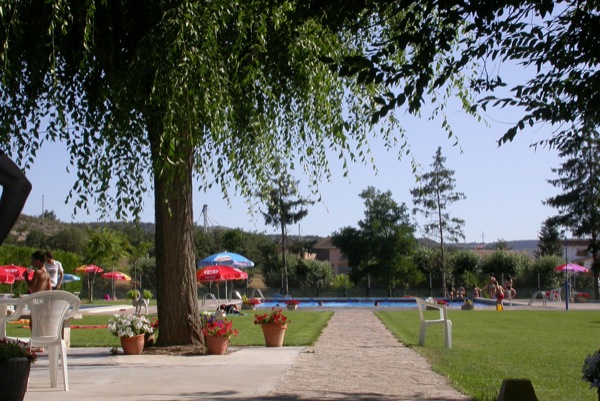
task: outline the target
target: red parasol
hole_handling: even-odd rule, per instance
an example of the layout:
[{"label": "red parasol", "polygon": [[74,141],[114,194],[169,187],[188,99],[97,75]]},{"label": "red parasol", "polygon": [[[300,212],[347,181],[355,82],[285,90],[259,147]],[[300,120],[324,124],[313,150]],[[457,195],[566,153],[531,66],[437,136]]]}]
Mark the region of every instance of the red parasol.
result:
[{"label": "red parasol", "polygon": [[103,269],[99,266],[93,265],[89,264],[91,265],[84,265],[80,266],[74,270],[77,273],[82,273],[89,274],[102,273]]},{"label": "red parasol", "polygon": [[110,272],[102,273],[101,278],[115,280],[131,281],[132,279],[131,277],[124,273],[116,271],[112,271],[114,272]]},{"label": "red parasol", "polygon": [[5,266],[0,266],[0,274],[9,274],[13,276],[14,276],[15,280],[19,281],[24,280],[26,271],[27,272],[28,268],[22,266],[12,265],[3,265]]}]

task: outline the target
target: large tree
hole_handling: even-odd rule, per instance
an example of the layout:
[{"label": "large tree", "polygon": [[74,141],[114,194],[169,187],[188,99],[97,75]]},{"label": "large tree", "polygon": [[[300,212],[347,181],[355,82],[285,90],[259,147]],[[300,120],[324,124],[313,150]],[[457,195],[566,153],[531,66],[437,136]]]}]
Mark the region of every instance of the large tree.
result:
[{"label": "large tree", "polygon": [[[369,159],[364,139],[370,130],[368,117],[373,109],[369,95],[375,93],[374,86],[354,85],[332,73],[322,62],[325,57],[338,61],[345,55],[360,54],[372,31],[336,29],[339,24],[324,25],[315,17],[323,13],[293,2],[259,0],[239,2],[220,0],[209,2],[170,1],[166,0],[64,1],[5,0],[0,3],[0,63],[0,144],[19,162],[31,163],[45,140],[65,142],[77,177],[70,195],[86,211],[94,199],[107,216],[114,213],[118,219],[140,215],[143,194],[153,188],[155,207],[158,316],[161,322],[160,344],[188,344],[198,342],[201,335],[197,310],[192,207],[192,176],[199,178],[202,191],[216,186],[227,194],[228,184],[233,180],[237,191],[250,197],[266,181],[278,159],[290,160],[316,183],[323,175],[329,178],[326,151],[336,151],[344,162]],[[362,152],[352,152],[356,146],[366,149]]]},{"label": "large tree", "polygon": [[438,147],[430,170],[416,177],[420,185],[410,190],[414,202],[413,214],[421,213],[427,221],[423,226],[424,234],[436,237],[439,241],[442,263],[441,269],[444,292],[447,285],[448,264],[445,249],[445,241],[457,242],[465,237],[461,228],[465,225],[464,220],[450,216],[449,209],[454,203],[467,198],[463,193],[455,191],[456,181],[454,177],[454,171],[446,168],[445,163],[446,158],[442,156],[441,147]]},{"label": "large tree", "polygon": [[[499,140],[500,144],[512,140],[518,132],[537,124],[553,125],[554,129],[541,143],[556,146],[568,138],[580,138],[578,134],[583,126],[600,126],[600,60],[598,47],[600,31],[600,3],[589,0],[532,0],[510,1],[482,0],[478,1],[436,0],[382,0],[375,2],[351,1],[339,8],[336,4],[322,9],[332,24],[362,14],[375,15],[385,20],[386,39],[374,43],[367,54],[344,58],[341,62],[331,61],[334,69],[361,82],[382,81],[390,90],[377,99],[381,106],[374,118],[382,118],[398,107],[408,105],[408,111],[416,114],[430,98],[427,94],[442,95],[447,85],[465,73],[474,92],[481,95],[474,104],[464,90],[457,92],[472,113],[490,107],[510,107],[515,120]],[[523,74],[514,74],[515,68],[505,68],[504,64],[521,69]],[[369,20],[375,26],[380,19]]]},{"label": "large tree", "polygon": [[[600,151],[600,132],[594,129],[581,132],[581,138],[567,140],[561,144],[561,151],[558,155],[564,159],[561,167],[552,170],[559,177],[547,181],[552,185],[563,190],[561,194],[548,198],[544,203],[557,209],[558,214],[549,219],[550,223],[568,228],[576,237],[587,237],[591,239],[588,249],[592,256],[592,269],[594,273],[594,282],[597,282],[600,271],[600,163],[597,156]],[[599,298],[598,286],[594,286],[595,298]]]},{"label": "large tree", "polygon": [[416,247],[416,241],[414,237],[414,228],[410,223],[407,208],[405,204],[400,205],[393,199],[390,191],[382,192],[372,187],[369,187],[358,195],[365,201],[365,214],[363,219],[358,222],[359,228],[349,227],[344,227],[332,235],[332,243],[336,246],[346,255],[350,269],[350,276],[355,283],[360,280],[373,278],[386,281],[390,291],[397,281],[406,285],[414,284],[423,280],[423,276],[412,262],[412,255]]}]

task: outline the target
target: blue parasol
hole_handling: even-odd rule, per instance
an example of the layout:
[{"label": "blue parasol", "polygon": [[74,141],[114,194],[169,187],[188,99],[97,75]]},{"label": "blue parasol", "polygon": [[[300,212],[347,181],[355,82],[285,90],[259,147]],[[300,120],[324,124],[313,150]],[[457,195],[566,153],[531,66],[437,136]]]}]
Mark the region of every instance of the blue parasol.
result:
[{"label": "blue parasol", "polygon": [[198,267],[203,267],[208,266],[219,265],[232,266],[238,268],[245,268],[254,267],[254,263],[247,258],[239,254],[231,252],[221,252],[209,256],[202,260],[198,263]]},{"label": "blue parasol", "polygon": [[64,274],[63,279],[63,283],[67,283],[75,281],[79,281],[81,278],[78,276],[71,274]]}]

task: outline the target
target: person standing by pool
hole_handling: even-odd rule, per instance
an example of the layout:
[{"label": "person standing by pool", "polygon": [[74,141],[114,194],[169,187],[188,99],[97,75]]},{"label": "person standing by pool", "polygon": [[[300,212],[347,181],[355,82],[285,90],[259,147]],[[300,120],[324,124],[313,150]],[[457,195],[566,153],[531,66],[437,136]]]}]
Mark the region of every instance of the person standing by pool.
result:
[{"label": "person standing by pool", "polygon": [[516,291],[513,286],[513,280],[511,276],[509,275],[508,274],[504,281],[504,289],[507,294],[506,295],[511,299],[513,299],[516,295]]},{"label": "person standing by pool", "polygon": [[0,149],[0,184],[2,187],[2,194],[0,200],[0,244],[2,244],[6,238],[20,214],[32,188],[31,184],[18,166]]},{"label": "person standing by pool", "polygon": [[58,261],[54,259],[53,254],[49,251],[45,251],[45,268],[50,278],[51,288],[54,290],[60,289],[61,285],[63,281],[64,274],[64,270],[62,264]]},{"label": "person standing by pool", "polygon": [[[502,286],[497,285],[496,288],[495,294],[496,298],[497,309],[504,309],[502,308],[503,302],[503,300],[505,296]],[[497,306],[501,306],[500,308]]]},{"label": "person standing by pool", "polygon": [[44,252],[38,250],[32,254],[32,268],[27,271],[25,275],[25,280],[29,289],[29,293],[33,293],[46,290],[50,290],[51,288],[49,275],[45,268],[46,257]]},{"label": "person standing by pool", "polygon": [[464,287],[461,283],[457,289],[456,293],[457,299],[461,300],[464,299],[466,292]]},{"label": "person standing by pool", "polygon": [[497,286],[497,282],[494,276],[492,275],[490,278],[488,286],[488,289],[490,296],[492,299],[496,297]]}]

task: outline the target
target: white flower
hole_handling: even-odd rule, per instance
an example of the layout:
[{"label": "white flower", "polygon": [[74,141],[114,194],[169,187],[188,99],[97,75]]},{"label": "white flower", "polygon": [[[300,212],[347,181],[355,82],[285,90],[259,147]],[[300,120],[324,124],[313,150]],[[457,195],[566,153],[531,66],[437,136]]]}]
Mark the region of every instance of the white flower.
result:
[{"label": "white flower", "polygon": [[153,329],[149,321],[145,316],[131,315],[114,315],[114,318],[110,318],[108,324],[108,328],[111,333],[112,334],[119,337],[133,337],[140,334],[153,333]]}]

